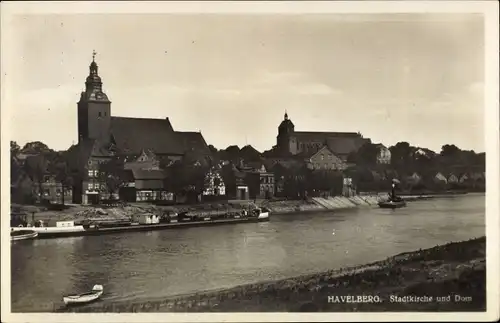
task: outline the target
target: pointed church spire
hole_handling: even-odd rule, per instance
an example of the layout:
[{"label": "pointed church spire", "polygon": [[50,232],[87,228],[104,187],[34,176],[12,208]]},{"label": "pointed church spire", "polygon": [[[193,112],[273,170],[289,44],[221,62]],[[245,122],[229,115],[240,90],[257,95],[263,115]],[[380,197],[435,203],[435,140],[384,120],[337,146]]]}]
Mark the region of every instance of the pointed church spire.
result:
[{"label": "pointed church spire", "polygon": [[285,112],[284,119],[287,120],[288,120],[288,116],[287,111],[286,109]]},{"label": "pointed church spire", "polygon": [[102,81],[98,73],[98,66],[95,59],[97,53],[94,49],[92,52],[92,61],[89,67],[89,74],[86,79],[85,86],[85,90],[82,94],[82,98],[93,100],[109,102],[107,96],[103,93],[102,86]]}]

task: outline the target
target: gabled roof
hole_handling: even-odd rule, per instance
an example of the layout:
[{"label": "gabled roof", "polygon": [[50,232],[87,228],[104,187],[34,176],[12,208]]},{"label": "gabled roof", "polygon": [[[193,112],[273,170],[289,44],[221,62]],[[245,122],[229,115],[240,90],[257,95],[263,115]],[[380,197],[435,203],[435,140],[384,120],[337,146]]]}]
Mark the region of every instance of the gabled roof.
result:
[{"label": "gabled roof", "polygon": [[200,132],[181,132],[177,131],[175,133],[179,141],[181,142],[184,152],[191,150],[195,150],[199,154],[206,156],[210,156],[211,152],[205,140]]},{"label": "gabled roof", "polygon": [[301,131],[297,131],[293,134],[304,138],[307,137],[311,137],[311,139],[315,139],[319,137],[345,137],[358,138],[362,138],[362,137],[359,133],[353,132],[313,132]]},{"label": "gabled roof", "polygon": [[330,150],[335,154],[346,155],[354,151],[357,151],[362,145],[366,143],[371,142],[371,140],[363,138],[360,134],[356,133],[334,132],[295,132],[294,135],[298,141],[309,141],[313,140],[317,142],[319,141],[327,145]]},{"label": "gabled roof", "polygon": [[127,117],[111,117],[111,130],[112,140],[120,152],[126,154],[139,154],[142,149],[151,150],[156,154],[165,154],[182,155],[184,151],[182,144],[179,140],[179,137],[176,135],[168,118],[164,119],[131,118]]},{"label": "gabled roof", "polygon": [[307,152],[307,151],[299,155],[307,159],[311,159],[323,152],[328,152],[334,155],[336,155],[327,147],[329,146],[324,145],[324,146],[319,149],[319,150],[311,152]]},{"label": "gabled roof", "polygon": [[155,170],[135,169],[131,169],[132,173],[135,180],[163,180],[166,176],[166,172],[162,170]]},{"label": "gabled roof", "polygon": [[107,145],[103,144],[97,140],[91,139],[81,139],[79,143],[70,147],[66,153],[66,155],[70,169],[76,170],[81,168],[87,165],[88,160],[92,157],[110,157],[111,155],[110,151],[107,149]]}]

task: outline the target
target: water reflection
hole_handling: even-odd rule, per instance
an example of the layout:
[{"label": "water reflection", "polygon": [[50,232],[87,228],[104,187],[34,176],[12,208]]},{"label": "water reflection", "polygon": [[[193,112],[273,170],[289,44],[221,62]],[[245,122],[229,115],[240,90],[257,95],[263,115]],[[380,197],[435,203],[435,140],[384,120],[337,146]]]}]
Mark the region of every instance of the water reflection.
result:
[{"label": "water reflection", "polygon": [[133,299],[143,297],[156,297],[231,286],[264,280],[282,278],[312,272],[375,261],[400,252],[430,247],[443,243],[484,235],[484,196],[473,195],[448,199],[432,200],[410,203],[407,208],[395,211],[384,209],[358,209],[328,213],[275,216],[271,222],[175,230],[44,240],[36,240],[32,243],[12,244],[12,311],[41,310],[51,310],[53,302],[60,302],[62,294],[89,290],[96,283],[104,285],[103,301]]}]

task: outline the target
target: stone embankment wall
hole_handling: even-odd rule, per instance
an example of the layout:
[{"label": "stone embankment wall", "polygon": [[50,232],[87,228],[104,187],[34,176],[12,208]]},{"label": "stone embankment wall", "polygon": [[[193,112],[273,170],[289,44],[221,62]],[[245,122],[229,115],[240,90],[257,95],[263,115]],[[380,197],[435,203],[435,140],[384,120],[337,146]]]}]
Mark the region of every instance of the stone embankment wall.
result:
[{"label": "stone embankment wall", "polygon": [[307,201],[298,201],[294,200],[278,201],[263,203],[263,205],[270,209],[272,213],[279,214],[300,212],[309,211],[323,211],[345,209],[360,207],[365,207],[376,206],[379,201],[387,197],[387,194],[382,195],[370,195],[347,197],[329,197],[325,198],[319,197],[314,197]]}]

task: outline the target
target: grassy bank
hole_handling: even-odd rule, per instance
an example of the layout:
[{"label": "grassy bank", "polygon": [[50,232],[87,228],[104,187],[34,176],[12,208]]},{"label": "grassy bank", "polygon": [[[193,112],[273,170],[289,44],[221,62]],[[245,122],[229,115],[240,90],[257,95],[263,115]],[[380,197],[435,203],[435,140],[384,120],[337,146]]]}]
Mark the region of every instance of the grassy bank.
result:
[{"label": "grassy bank", "polygon": [[[72,309],[62,308],[56,311],[93,312],[249,312],[340,311],[344,312],[357,311],[484,311],[486,306],[485,237],[439,246],[429,249],[400,254],[385,260],[361,266],[307,275],[276,281],[245,285],[229,289],[153,300],[113,303],[99,302],[88,306]],[[380,303],[328,302],[328,296],[355,296],[380,296]],[[391,302],[391,295],[399,297],[410,296],[422,296],[433,297],[432,302]],[[445,299],[437,302],[436,297],[446,297],[450,295],[450,302]],[[454,300],[457,294],[466,297],[458,301]]]}]

